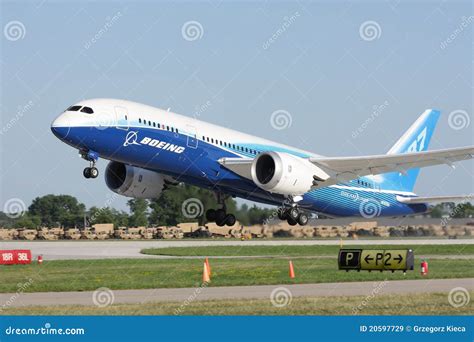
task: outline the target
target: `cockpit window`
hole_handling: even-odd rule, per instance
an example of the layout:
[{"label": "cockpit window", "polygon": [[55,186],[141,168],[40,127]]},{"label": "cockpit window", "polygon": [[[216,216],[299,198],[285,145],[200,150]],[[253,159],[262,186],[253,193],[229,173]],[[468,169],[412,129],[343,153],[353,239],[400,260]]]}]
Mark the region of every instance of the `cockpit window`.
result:
[{"label": "cockpit window", "polygon": [[81,109],[81,113],[82,112],[89,114],[93,114],[95,112],[91,109],[93,108],[88,107],[84,107]]},{"label": "cockpit window", "polygon": [[77,105],[69,107],[66,111],[79,111],[81,108],[81,106],[78,106]]}]

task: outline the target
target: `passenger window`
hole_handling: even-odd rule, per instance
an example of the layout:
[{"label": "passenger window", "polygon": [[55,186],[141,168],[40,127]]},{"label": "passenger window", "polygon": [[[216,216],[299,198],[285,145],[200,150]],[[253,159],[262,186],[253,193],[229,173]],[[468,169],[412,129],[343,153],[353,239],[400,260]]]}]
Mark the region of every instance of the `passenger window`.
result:
[{"label": "passenger window", "polygon": [[142,123],[142,121],[140,117],[139,119],[139,123]]},{"label": "passenger window", "polygon": [[156,127],[156,123],[154,121],[153,123],[153,127]]},{"label": "passenger window", "polygon": [[89,114],[93,114],[94,113],[92,109],[93,108],[88,107],[84,107],[81,109],[81,113],[82,112]]}]

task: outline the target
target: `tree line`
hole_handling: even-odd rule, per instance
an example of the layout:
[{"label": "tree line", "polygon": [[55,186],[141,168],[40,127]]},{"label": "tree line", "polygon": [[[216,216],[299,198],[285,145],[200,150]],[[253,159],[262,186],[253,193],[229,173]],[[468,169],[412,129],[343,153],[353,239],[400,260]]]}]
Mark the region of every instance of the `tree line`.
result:
[{"label": "tree line", "polygon": [[[100,223],[113,223],[116,227],[125,226],[129,227],[140,226],[172,226],[182,222],[194,222],[205,223],[205,210],[211,208],[218,208],[219,206],[213,192],[208,190],[188,185],[176,185],[165,191],[156,199],[151,200],[139,199],[130,199],[127,203],[130,212],[113,208],[113,198],[102,207],[93,206],[88,209],[72,195],[55,195],[51,194],[35,198],[25,212],[16,217],[0,211],[0,227],[15,228],[57,227],[57,226],[82,228],[82,227]],[[233,198],[228,198],[226,202],[227,211],[235,214],[237,219],[244,225],[260,224],[273,215],[274,210],[244,204],[239,207]],[[184,205],[190,200],[195,205],[194,211],[189,213]]]},{"label": "tree line", "polygon": [[[84,227],[84,223],[88,226],[99,223],[113,223],[116,227],[125,226],[129,227],[140,226],[172,226],[182,222],[194,222],[205,223],[205,210],[211,208],[219,208],[217,201],[213,192],[208,190],[188,185],[179,185],[171,187],[156,199],[151,200],[137,199],[130,199],[127,203],[129,212],[112,208],[113,198],[101,208],[94,206],[88,209],[74,197],[69,195],[55,195],[51,194],[35,198],[26,211],[17,217],[0,211],[0,227],[15,228],[27,227],[34,228],[43,226],[48,227]],[[227,211],[234,214],[241,224],[246,225],[261,224],[267,220],[276,217],[274,209],[262,208],[255,205],[249,206],[245,204],[238,206],[234,198],[228,198],[226,202]],[[456,206],[452,203],[442,203],[432,208],[431,212],[423,216],[435,218],[449,217],[454,218],[463,218],[474,217],[474,206],[470,203],[461,203]],[[184,205],[191,200],[193,206],[193,212],[188,213]]]}]

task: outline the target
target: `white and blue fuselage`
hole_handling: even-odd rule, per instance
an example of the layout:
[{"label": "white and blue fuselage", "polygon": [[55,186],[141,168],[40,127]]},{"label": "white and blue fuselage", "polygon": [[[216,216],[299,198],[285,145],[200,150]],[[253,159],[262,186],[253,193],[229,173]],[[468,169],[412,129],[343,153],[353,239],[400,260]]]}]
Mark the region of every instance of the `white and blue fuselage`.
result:
[{"label": "white and blue fuselage", "polygon": [[[319,157],[315,154],[202,121],[145,105],[122,100],[106,99],[95,99],[83,101],[69,108],[52,123],[52,131],[61,140],[84,153],[170,176],[175,180],[257,202],[280,206],[285,201],[285,196],[266,191],[257,186],[253,181],[229,170],[218,162],[223,158],[253,158],[263,152],[270,151],[283,152],[304,158]],[[370,201],[378,203],[373,216],[396,216],[427,212],[427,204],[421,203],[413,204],[401,203],[396,196],[411,197],[415,196],[414,192],[384,186],[386,181],[382,175],[363,177],[312,190],[304,194],[299,206],[310,211],[336,217],[341,216],[367,216],[372,214],[361,213],[361,204]]]}]

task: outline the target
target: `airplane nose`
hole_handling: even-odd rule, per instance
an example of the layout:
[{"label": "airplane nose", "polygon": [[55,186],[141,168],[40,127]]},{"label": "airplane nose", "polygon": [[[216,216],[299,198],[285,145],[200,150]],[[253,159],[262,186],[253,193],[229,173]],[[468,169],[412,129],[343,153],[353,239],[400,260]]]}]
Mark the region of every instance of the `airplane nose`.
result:
[{"label": "airplane nose", "polygon": [[70,130],[70,126],[67,119],[64,114],[62,114],[53,121],[51,125],[51,129],[54,135],[61,140],[66,138],[68,135]]}]

